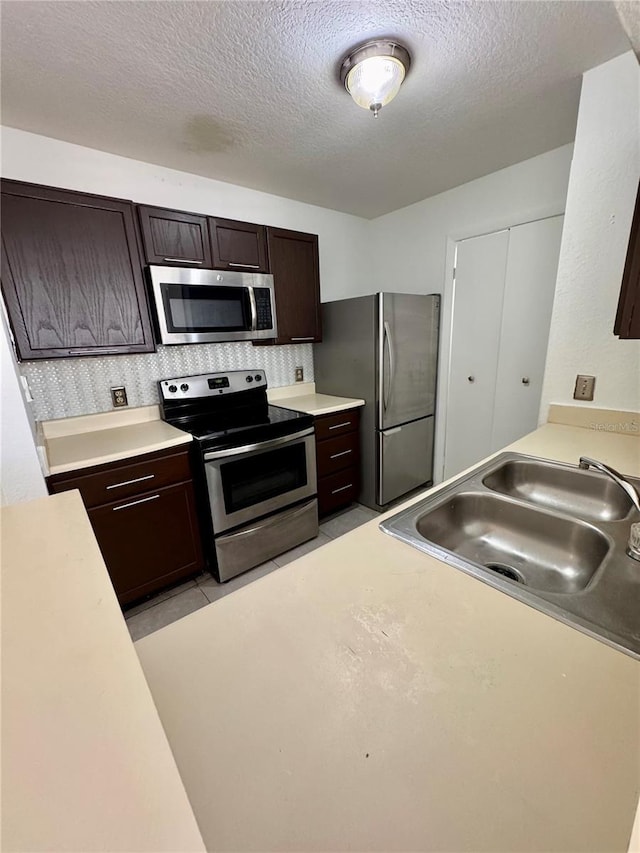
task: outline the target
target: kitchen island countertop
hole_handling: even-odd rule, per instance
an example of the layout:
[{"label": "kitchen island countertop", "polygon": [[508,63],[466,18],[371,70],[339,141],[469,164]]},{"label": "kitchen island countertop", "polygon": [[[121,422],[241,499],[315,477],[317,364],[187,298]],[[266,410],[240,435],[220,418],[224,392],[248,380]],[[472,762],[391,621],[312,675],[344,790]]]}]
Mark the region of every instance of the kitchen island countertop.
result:
[{"label": "kitchen island countertop", "polygon": [[[208,849],[241,850],[593,850],[627,850],[640,787],[640,667],[635,660],[382,533],[375,520],[138,642],[136,647]],[[640,475],[640,438],[559,424],[547,424],[508,449],[575,463],[581,454],[594,456],[631,475]]]},{"label": "kitchen island countertop", "polygon": [[8,851],[179,851],[204,851],[202,839],[169,745],[133,647],[79,492],[72,491],[2,508],[2,770],[2,849]]}]

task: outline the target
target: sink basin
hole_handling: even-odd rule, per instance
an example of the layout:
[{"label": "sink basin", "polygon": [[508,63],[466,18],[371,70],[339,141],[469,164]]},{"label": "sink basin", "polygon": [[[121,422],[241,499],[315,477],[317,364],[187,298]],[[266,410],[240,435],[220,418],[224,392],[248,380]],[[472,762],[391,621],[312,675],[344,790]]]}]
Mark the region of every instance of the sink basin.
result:
[{"label": "sink basin", "polygon": [[[603,474],[520,454],[504,453],[379,524],[383,531],[497,589],[636,658],[640,658],[640,564],[625,553],[632,522],[640,521],[640,516],[623,490]],[[639,480],[629,479],[638,488]]]},{"label": "sink basin", "polygon": [[584,589],[602,563],[610,548],[608,539],[592,527],[579,521],[534,510],[525,505],[510,502],[490,494],[474,493],[460,493],[416,519],[416,530],[423,538],[510,580],[535,589],[561,593],[571,593]]},{"label": "sink basin", "polygon": [[633,508],[630,498],[618,485],[609,478],[595,472],[569,468],[534,460],[513,460],[506,463],[485,477],[482,483],[491,490],[560,512],[595,521],[621,520],[627,517]]}]

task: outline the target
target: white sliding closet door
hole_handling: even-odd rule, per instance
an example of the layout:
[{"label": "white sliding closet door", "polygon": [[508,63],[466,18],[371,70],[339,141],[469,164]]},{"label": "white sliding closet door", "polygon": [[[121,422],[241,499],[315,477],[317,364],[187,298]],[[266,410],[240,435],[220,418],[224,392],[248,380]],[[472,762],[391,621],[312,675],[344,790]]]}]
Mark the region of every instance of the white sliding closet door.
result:
[{"label": "white sliding closet door", "polygon": [[514,227],[510,229],[494,411],[494,424],[490,451],[494,452],[534,430],[537,426],[560,249],[563,221],[563,215]]},{"label": "white sliding closet door", "polygon": [[457,242],[449,382],[447,398],[444,476],[449,478],[536,428],[538,415],[557,272],[563,217],[557,216]]},{"label": "white sliding closet door", "polygon": [[504,287],[509,237],[509,231],[505,231],[460,241],[457,246],[448,402],[446,417],[445,460],[445,479],[459,472],[487,455],[492,439],[493,415]]}]

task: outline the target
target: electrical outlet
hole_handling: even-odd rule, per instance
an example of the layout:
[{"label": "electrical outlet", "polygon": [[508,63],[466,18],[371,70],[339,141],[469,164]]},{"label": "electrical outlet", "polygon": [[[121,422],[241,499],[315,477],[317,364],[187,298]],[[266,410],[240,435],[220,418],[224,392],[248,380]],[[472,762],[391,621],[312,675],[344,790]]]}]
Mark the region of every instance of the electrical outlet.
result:
[{"label": "electrical outlet", "polygon": [[110,388],[111,392],[112,403],[115,408],[124,407],[128,406],[128,401],[126,392],[126,388],[123,386]]},{"label": "electrical outlet", "polygon": [[579,400],[593,401],[594,395],[595,377],[587,375],[577,375],[573,398]]},{"label": "electrical outlet", "polygon": [[303,367],[300,366],[295,368],[295,381],[298,382],[303,382],[304,380],[304,374]]}]

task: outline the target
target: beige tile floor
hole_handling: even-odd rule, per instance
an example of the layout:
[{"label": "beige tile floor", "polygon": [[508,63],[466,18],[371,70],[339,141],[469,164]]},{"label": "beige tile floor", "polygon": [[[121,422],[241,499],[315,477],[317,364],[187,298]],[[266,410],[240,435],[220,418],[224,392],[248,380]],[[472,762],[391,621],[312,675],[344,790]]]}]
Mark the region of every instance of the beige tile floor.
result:
[{"label": "beige tile floor", "polygon": [[208,572],[142,602],[125,611],[126,622],[133,640],[137,640],[181,618],[230,594],[250,582],[271,572],[316,549],[376,517],[377,513],[363,506],[356,504],[320,523],[320,534],[314,539],[295,548],[223,584],[219,584]]}]

